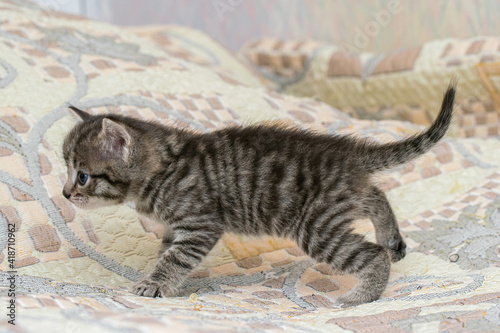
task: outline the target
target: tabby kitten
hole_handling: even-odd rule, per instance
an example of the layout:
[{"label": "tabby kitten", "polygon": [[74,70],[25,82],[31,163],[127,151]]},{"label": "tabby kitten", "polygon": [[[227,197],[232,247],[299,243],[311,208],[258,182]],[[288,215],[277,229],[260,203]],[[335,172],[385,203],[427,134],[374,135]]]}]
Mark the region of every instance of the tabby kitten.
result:
[{"label": "tabby kitten", "polygon": [[[293,238],[305,252],[318,261],[330,264],[336,269],[356,276],[360,281],[353,289],[338,299],[336,303],[351,306],[377,300],[388,283],[390,264],[404,258],[406,245],[402,238],[393,212],[385,195],[371,180],[374,172],[405,163],[427,151],[445,135],[452,117],[455,85],[451,84],[445,94],[440,112],[434,124],[426,131],[398,142],[378,144],[349,136],[327,135],[297,129],[263,126],[231,127],[202,134],[113,114],[91,115],[74,107],[70,107],[82,120],[71,131],[64,141],[63,151],[68,170],[68,179],[62,194],[80,208],[91,208],[133,201],[137,211],[159,221],[173,231],[166,233],[158,262],[153,270],[133,287],[136,294],[149,297],[175,295],[188,274],[212,248],[224,232],[229,231],[250,235],[272,235]],[[351,222],[361,218],[370,218],[375,228],[377,243],[366,241],[363,236],[353,232]]]}]

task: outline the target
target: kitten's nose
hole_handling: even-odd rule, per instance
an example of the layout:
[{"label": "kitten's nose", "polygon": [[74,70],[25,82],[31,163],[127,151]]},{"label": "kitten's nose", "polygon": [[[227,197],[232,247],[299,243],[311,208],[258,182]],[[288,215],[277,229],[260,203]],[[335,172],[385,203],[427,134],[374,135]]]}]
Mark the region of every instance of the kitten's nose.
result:
[{"label": "kitten's nose", "polygon": [[64,190],[63,189],[62,193],[65,198],[68,199],[70,198],[71,194],[67,192]]}]

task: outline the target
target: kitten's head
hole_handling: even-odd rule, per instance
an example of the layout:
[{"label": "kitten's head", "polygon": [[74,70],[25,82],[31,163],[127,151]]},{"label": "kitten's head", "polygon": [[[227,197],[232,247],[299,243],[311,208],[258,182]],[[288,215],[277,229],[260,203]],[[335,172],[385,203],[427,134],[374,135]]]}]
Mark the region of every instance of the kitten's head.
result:
[{"label": "kitten's head", "polygon": [[68,171],[68,178],[63,190],[63,195],[74,204],[82,208],[94,208],[122,203],[126,200],[127,195],[131,182],[130,158],[132,145],[131,129],[123,122],[123,118],[111,115],[94,116],[76,108],[69,107],[81,120],[65,138],[63,146],[63,155]]}]

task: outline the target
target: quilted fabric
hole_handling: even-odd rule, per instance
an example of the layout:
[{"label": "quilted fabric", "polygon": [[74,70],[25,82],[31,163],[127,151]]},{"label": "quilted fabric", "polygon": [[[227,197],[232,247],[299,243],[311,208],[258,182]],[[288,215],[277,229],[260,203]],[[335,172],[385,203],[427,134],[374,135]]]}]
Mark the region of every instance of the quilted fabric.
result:
[{"label": "quilted fabric", "polygon": [[397,119],[425,125],[429,125],[437,114],[444,88],[454,75],[460,80],[460,88],[458,92],[458,110],[457,123],[452,131],[455,136],[468,137],[483,137],[500,135],[500,96],[497,83],[500,72],[500,41],[498,37],[490,37],[475,37],[467,40],[451,39],[436,40],[417,47],[380,54],[363,53],[359,54],[349,52],[344,48],[326,43],[308,40],[302,41],[283,41],[271,38],[266,38],[247,43],[240,52],[240,57],[255,68],[273,89],[277,89],[283,92],[303,96],[314,96],[358,118],[365,119]]},{"label": "quilted fabric", "polygon": [[[393,205],[409,248],[408,257],[393,266],[389,286],[379,301],[348,309],[338,309],[333,306],[334,299],[357,283],[353,277],[337,275],[328,265],[314,263],[289,240],[269,238],[247,238],[226,234],[186,282],[179,297],[156,299],[137,297],[126,289],[155,262],[162,231],[155,222],[138,215],[127,205],[90,211],[77,210],[60,195],[66,177],[61,152],[62,139],[76,121],[66,111],[68,103],[98,113],[105,111],[124,114],[199,131],[207,131],[230,125],[263,122],[283,123],[322,132],[351,134],[383,142],[400,139],[424,128],[406,122],[357,120],[317,100],[283,95],[269,90],[261,84],[260,79],[222,47],[200,32],[176,26],[142,30],[120,28],[4,0],[0,0],[0,222],[0,284],[2,301],[8,301],[9,273],[7,225],[14,226],[16,284],[18,315],[16,328],[19,332],[44,331],[79,331],[82,326],[93,332],[164,332],[166,327],[178,331],[228,332],[241,331],[272,332],[328,332],[345,329],[356,332],[429,330],[452,331],[460,329],[495,330],[500,324],[500,200],[500,144],[497,139],[447,139],[425,156],[405,166],[380,175],[379,181]],[[371,223],[360,220],[356,230],[374,240]],[[0,327],[7,331],[13,327],[3,321]]]}]

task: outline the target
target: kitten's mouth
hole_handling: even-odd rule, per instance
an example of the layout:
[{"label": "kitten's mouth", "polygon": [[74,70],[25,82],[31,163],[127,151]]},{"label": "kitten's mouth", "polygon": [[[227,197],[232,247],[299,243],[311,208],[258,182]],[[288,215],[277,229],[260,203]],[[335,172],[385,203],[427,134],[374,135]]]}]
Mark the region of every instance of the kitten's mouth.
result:
[{"label": "kitten's mouth", "polygon": [[75,195],[70,197],[69,201],[79,208],[87,210],[97,209],[98,208],[110,206],[116,204],[118,204],[118,202],[108,202],[101,200],[96,200],[95,198],[81,195],[82,194],[77,194]]},{"label": "kitten's mouth", "polygon": [[73,196],[71,196],[70,201],[78,207],[83,208],[87,205],[87,199],[86,201],[82,194],[77,194]]}]

